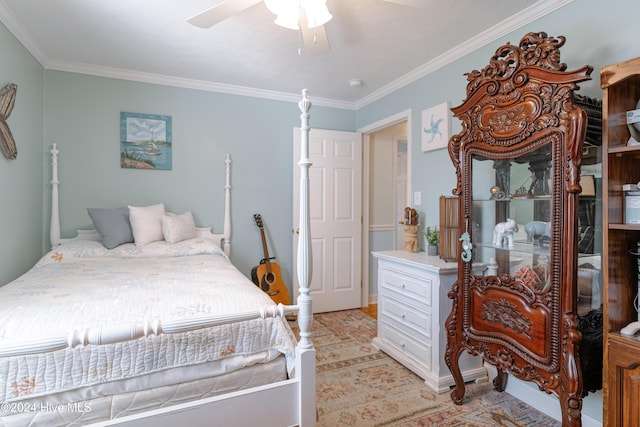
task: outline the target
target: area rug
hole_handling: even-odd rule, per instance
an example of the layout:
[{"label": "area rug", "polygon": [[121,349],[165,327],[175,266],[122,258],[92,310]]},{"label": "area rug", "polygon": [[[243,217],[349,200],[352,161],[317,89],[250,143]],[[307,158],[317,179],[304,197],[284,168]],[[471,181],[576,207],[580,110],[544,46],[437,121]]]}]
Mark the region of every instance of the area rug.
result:
[{"label": "area rug", "polygon": [[317,401],[319,417],[318,426],[325,427],[348,426],[432,426],[436,427],[459,426],[561,426],[559,422],[532,408],[505,392],[501,393],[494,391],[490,382],[467,384],[463,405],[456,405],[452,403],[449,393],[438,394],[427,387],[422,379],[382,352],[372,347],[371,342],[377,331],[376,320],[357,309],[315,315],[312,327],[312,340],[317,351]]}]

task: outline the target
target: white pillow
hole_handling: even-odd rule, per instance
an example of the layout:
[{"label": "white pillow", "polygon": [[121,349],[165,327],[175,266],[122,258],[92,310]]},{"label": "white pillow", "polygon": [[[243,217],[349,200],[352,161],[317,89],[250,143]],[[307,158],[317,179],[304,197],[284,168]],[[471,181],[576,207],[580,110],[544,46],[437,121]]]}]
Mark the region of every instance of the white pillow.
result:
[{"label": "white pillow", "polygon": [[168,213],[162,216],[162,232],[166,242],[171,244],[196,237],[196,228],[192,213],[189,211],[179,215]]},{"label": "white pillow", "polygon": [[128,206],[129,210],[129,218],[135,243],[137,245],[144,245],[156,241],[163,240],[162,223],[162,217],[165,213],[165,207],[163,203],[142,207]]}]

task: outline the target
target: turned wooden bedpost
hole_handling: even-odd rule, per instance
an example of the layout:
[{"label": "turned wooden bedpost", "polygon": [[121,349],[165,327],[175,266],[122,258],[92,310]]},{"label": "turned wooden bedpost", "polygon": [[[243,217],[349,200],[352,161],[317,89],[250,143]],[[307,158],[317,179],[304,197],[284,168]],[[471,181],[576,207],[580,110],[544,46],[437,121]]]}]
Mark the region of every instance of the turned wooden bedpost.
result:
[{"label": "turned wooden bedpost", "polygon": [[223,232],[224,238],[223,249],[225,254],[230,257],[231,241],[230,243],[231,229],[230,200],[230,166],[231,162],[229,153],[225,158],[225,201],[224,224]]},{"label": "turned wooden bedpost", "polygon": [[59,246],[60,242],[60,230],[59,211],[58,188],[59,184],[58,175],[58,157],[59,151],[56,144],[54,143],[50,151],[51,155],[52,175],[51,183],[52,187],[51,194],[51,209],[50,232],[50,243],[51,247]]},{"label": "turned wooden bedpost", "polygon": [[298,104],[301,111],[301,145],[299,165],[300,169],[300,192],[299,225],[300,231],[298,239],[297,268],[299,287],[299,294],[297,300],[299,311],[297,319],[300,331],[300,340],[296,349],[297,354],[296,375],[300,377],[301,382],[299,400],[301,427],[314,426],[316,421],[315,388],[316,390],[315,371],[315,352],[310,337],[310,330],[313,318],[312,305],[312,299],[310,295],[310,285],[312,274],[312,264],[310,222],[310,201],[309,168],[312,164],[309,158],[309,111],[312,105],[307,96],[307,89],[302,89],[303,98]]},{"label": "turned wooden bedpost", "polygon": [[309,168],[311,164],[309,157],[309,111],[312,105],[307,96],[307,90],[303,89],[303,98],[298,104],[301,111],[301,145],[299,165],[300,169],[300,182],[299,229],[297,261],[297,271],[299,286],[299,294],[297,303],[301,309],[298,318],[300,330],[300,346],[305,349],[313,347],[309,337],[312,317],[310,290],[310,284],[312,272],[311,258],[310,207],[309,194],[310,190],[309,179]]}]

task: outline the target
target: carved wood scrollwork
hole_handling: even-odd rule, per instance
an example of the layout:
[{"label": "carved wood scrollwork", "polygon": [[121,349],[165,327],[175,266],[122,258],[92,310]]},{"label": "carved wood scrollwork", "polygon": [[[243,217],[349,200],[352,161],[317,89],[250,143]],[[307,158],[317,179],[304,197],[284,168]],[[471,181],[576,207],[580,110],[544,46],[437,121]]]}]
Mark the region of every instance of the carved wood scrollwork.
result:
[{"label": "carved wood scrollwork", "polygon": [[532,326],[531,319],[522,313],[518,308],[518,307],[510,303],[505,299],[501,299],[497,301],[488,301],[483,303],[481,315],[482,319],[487,321],[501,324],[501,327],[515,330],[519,334],[524,335],[527,339],[531,339],[529,332]]},{"label": "carved wood scrollwork", "polygon": [[[509,173],[510,164],[527,165],[533,180],[524,197],[548,199],[540,210],[551,224],[545,254],[537,252],[530,257],[548,256],[548,262],[535,265],[544,268],[544,280],[538,280],[537,271],[510,271],[508,250],[501,248],[495,255],[505,252],[506,269],[493,276],[474,276],[470,262],[459,261],[458,280],[451,290],[452,310],[446,322],[447,346],[445,357],[456,384],[450,395],[456,404],[462,403],[464,385],[457,359],[464,350],[480,356],[497,367],[498,375],[494,383],[498,390],[504,389],[506,372],[522,380],[535,382],[541,389],[560,398],[564,426],[579,426],[582,401],[582,380],[579,354],[581,337],[576,309],[577,284],[577,196],[581,189],[579,183],[582,150],[586,131],[586,114],[576,103],[574,94],[579,82],[588,80],[593,68],[586,66],[570,72],[560,60],[560,49],[565,43],[565,37],[550,37],[543,32],[525,34],[518,45],[507,44],[498,48],[485,68],[467,73],[466,99],[451,111],[461,121],[462,131],[450,138],[448,150],[456,171],[457,184],[452,193],[459,196],[459,224],[473,224],[472,164],[474,160],[493,160],[497,182],[501,176],[498,172]],[[495,201],[495,218],[504,221],[498,211],[512,202],[507,179],[501,186],[506,188],[506,200]],[[472,229],[471,242],[476,243]],[[466,231],[461,225],[460,234]]]}]

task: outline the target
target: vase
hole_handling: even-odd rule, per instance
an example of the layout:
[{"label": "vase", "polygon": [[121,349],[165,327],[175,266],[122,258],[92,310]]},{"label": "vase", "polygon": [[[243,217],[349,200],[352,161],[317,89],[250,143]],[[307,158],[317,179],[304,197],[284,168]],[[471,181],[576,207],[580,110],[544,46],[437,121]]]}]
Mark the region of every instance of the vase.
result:
[{"label": "vase", "polygon": [[427,254],[430,256],[437,256],[438,254],[438,246],[436,245],[427,244]]}]

